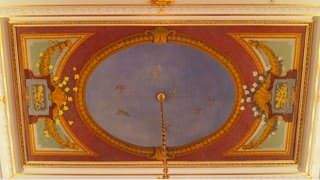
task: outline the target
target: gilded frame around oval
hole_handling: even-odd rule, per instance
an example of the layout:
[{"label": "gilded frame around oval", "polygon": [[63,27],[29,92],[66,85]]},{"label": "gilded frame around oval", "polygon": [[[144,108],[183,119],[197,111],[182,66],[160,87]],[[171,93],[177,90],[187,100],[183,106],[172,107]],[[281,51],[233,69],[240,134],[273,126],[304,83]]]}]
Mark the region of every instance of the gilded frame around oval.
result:
[{"label": "gilded frame around oval", "polygon": [[170,31],[163,28],[157,28],[154,30],[148,30],[143,33],[136,34],[110,44],[104,47],[94,54],[82,68],[80,74],[80,78],[76,86],[80,88],[76,95],[75,104],[81,118],[85,125],[94,131],[97,136],[109,144],[124,151],[137,155],[155,159],[158,149],[157,147],[145,147],[132,144],[123,141],[113,136],[100,127],[92,118],[86,107],[85,92],[87,81],[91,74],[95,69],[102,62],[108,57],[124,49],[143,43],[178,43],[190,46],[208,54],[210,56],[219,61],[232,77],[235,89],[235,102],[231,113],[227,121],[217,130],[208,136],[189,144],[176,147],[170,147],[168,150],[169,157],[174,157],[183,155],[194,151],[211,143],[226,133],[239,118],[240,108],[240,101],[243,93],[242,88],[243,81],[238,71],[228,59],[201,41],[192,38],[182,34],[178,34],[174,31]]}]

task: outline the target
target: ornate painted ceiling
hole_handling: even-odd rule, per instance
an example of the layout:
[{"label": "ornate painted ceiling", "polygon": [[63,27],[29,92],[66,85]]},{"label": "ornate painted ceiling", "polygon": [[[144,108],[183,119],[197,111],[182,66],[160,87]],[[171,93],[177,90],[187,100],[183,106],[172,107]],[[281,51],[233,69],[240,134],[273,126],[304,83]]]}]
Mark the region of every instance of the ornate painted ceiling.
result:
[{"label": "ornate painted ceiling", "polygon": [[160,106],[155,96],[162,91],[166,96],[163,106],[168,156],[169,161],[220,161],[243,160],[296,160],[300,146],[301,136],[300,130],[304,120],[299,118],[304,112],[303,106],[306,83],[303,77],[308,76],[307,68],[310,64],[305,57],[307,27],[301,26],[282,27],[278,26],[191,26],[185,27],[173,26],[167,27],[157,26],[135,27],[124,26],[116,27],[16,27],[13,35],[17,45],[17,59],[13,62],[16,66],[15,81],[19,82],[16,93],[22,97],[16,104],[21,105],[19,123],[25,161],[35,165],[39,161],[79,161],[79,163],[87,161],[154,161],[162,159],[162,144]]},{"label": "ornate painted ceiling", "polygon": [[[30,21],[33,17],[26,6],[25,16],[10,16],[8,21],[1,20],[1,66],[4,73],[4,88],[8,95],[1,99],[7,106],[8,128],[2,128],[9,140],[6,146],[12,146],[10,161],[13,165],[10,171],[32,176],[41,174],[52,175],[97,175],[135,177],[183,177],[195,174],[199,177],[215,175],[255,174],[287,174],[308,176],[309,162],[313,156],[311,150],[315,132],[316,96],[316,77],[320,73],[314,67],[317,63],[314,48],[320,39],[315,32],[320,29],[312,20],[305,21],[306,17],[297,15],[298,20],[271,21],[266,13],[248,21],[243,14],[232,18],[237,20],[226,20],[222,10],[215,20],[210,19],[207,11],[201,11],[203,17],[169,14],[177,8],[193,7],[187,4],[178,4],[170,10],[171,1],[152,1],[151,4],[158,16],[147,16],[143,20],[141,15],[123,17],[119,14],[105,15],[105,20],[98,21],[90,19],[99,17],[92,14],[82,21],[78,15],[68,15],[67,20],[60,16],[56,19],[50,12],[39,15],[39,20]],[[1,163],[6,159],[4,145],[0,155]],[[99,8],[93,5],[100,12],[110,5]],[[64,9],[68,5],[55,7]],[[194,8],[205,8],[199,5]]]}]

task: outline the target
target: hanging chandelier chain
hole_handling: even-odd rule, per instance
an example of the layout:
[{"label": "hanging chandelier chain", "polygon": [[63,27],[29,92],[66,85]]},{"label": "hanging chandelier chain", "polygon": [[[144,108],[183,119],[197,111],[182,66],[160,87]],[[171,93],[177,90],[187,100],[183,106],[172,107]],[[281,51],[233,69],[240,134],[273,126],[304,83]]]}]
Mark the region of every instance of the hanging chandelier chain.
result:
[{"label": "hanging chandelier chain", "polygon": [[157,96],[157,100],[158,100],[160,104],[160,108],[161,124],[161,128],[162,146],[162,155],[163,173],[162,177],[163,179],[167,179],[169,178],[168,174],[168,170],[167,153],[167,139],[166,135],[167,131],[166,124],[164,116],[164,111],[163,104],[166,98],[166,95],[163,93],[158,93]]}]

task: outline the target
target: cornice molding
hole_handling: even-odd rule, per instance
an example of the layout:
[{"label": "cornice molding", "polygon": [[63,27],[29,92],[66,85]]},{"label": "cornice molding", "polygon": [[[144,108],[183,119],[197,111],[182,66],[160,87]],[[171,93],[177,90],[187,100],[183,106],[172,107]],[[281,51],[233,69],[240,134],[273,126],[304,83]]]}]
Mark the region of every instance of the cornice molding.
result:
[{"label": "cornice molding", "polygon": [[5,72],[3,71],[6,69],[5,64],[6,54],[4,46],[8,47],[8,43],[4,41],[8,38],[2,36],[8,33],[6,33],[7,25],[7,21],[2,19],[0,19],[0,56],[0,89],[0,96],[3,102],[4,103],[0,103],[0,140],[1,144],[0,153],[0,159],[2,175],[2,178],[6,179],[12,176],[14,171],[12,162],[14,161],[11,153],[12,147],[10,143],[11,142],[9,129],[11,129],[8,116],[8,104],[4,102],[6,102],[6,88],[7,86],[5,77],[6,78],[7,77]]},{"label": "cornice molding", "polygon": [[42,6],[16,6],[0,7],[0,17],[12,17],[35,16],[99,16],[122,15],[171,15],[176,15],[180,16],[183,15],[220,16],[224,15],[233,16],[263,16],[261,15],[270,16],[320,16],[320,6],[292,6],[288,5],[278,6],[249,5],[201,5],[197,6],[187,5],[177,5],[165,6],[163,12],[160,12],[158,7],[156,6],[137,5],[137,6],[105,5],[98,6],[96,5],[81,5],[69,6],[71,5],[55,6],[44,5]]}]

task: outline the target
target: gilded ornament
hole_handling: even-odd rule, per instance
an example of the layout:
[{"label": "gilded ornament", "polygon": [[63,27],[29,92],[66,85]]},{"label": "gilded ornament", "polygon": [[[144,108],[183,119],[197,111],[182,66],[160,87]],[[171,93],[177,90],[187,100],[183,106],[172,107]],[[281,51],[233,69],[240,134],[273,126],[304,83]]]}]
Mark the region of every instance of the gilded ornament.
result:
[{"label": "gilded ornament", "polygon": [[152,154],[151,158],[156,160],[160,160],[159,161],[163,159],[164,157],[163,156],[163,152],[161,148],[155,148],[154,153],[155,154]]},{"label": "gilded ornament", "polygon": [[259,145],[263,143],[270,135],[273,132],[276,125],[277,119],[276,121],[276,117],[271,117],[273,118],[268,119],[267,123],[263,132],[258,139],[254,141],[250,141],[249,143],[242,146],[242,149],[251,149],[255,148]]},{"label": "gilded ornament", "polygon": [[[0,97],[0,102],[4,104],[6,103],[5,96],[1,96],[3,97]],[[28,101],[27,100],[27,102],[28,102]]]},{"label": "gilded ornament", "polygon": [[63,110],[66,111],[70,110],[69,109],[69,107],[67,106],[63,106]]},{"label": "gilded ornament", "polygon": [[79,74],[75,74],[74,76],[74,80],[78,80],[79,78]]},{"label": "gilded ornament", "polygon": [[33,105],[35,110],[39,111],[47,107],[46,106],[46,105],[44,97],[45,96],[44,93],[44,86],[42,85],[33,85],[32,88],[33,101]]},{"label": "gilded ornament", "polygon": [[[276,116],[270,117],[270,109],[269,104],[272,98],[272,94],[269,90],[272,84],[272,76],[280,76],[282,71],[281,64],[277,57],[269,47],[262,42],[251,40],[247,42],[253,47],[259,48],[263,51],[268,58],[271,66],[270,72],[267,72],[263,75],[259,75],[255,72],[253,72],[253,77],[258,77],[258,81],[253,84],[253,87],[257,89],[245,94],[250,97],[253,96],[253,103],[256,108],[252,109],[254,117],[256,117],[259,121],[263,120],[267,121],[267,125],[264,129],[262,133],[258,138],[258,139],[254,141],[250,141],[248,144],[242,145],[242,149],[251,149],[256,147],[264,142],[267,138],[274,130],[274,126],[276,125],[275,120],[276,122]],[[283,99],[285,94],[283,94],[283,89],[278,95],[278,104],[279,108],[283,103],[284,101]],[[245,86],[245,89],[249,89],[249,87]],[[259,83],[263,83],[260,86]],[[257,85],[254,85],[256,83]]]},{"label": "gilded ornament", "polygon": [[45,130],[44,132],[44,136],[47,138],[51,137],[50,136],[48,130]]},{"label": "gilded ornament", "polygon": [[61,50],[66,47],[66,45],[70,44],[70,42],[73,43],[69,40],[65,40],[67,41],[59,42],[53,46],[49,47],[45,52],[40,54],[41,60],[39,64],[39,67],[40,73],[42,76],[46,76],[50,75],[50,70],[52,70],[54,66],[50,65],[51,58],[51,54],[52,56],[53,52],[59,49]]},{"label": "gilded ornament", "polygon": [[74,123],[74,121],[69,120],[68,123],[71,127]]},{"label": "gilded ornament", "polygon": [[58,107],[62,106],[64,103],[65,102],[67,101],[67,97],[63,91],[59,88],[55,88],[55,90],[51,93],[49,97],[51,101],[55,103]]},{"label": "gilded ornament", "polygon": [[147,35],[151,35],[153,39],[152,42],[155,43],[166,43],[168,42],[168,38],[171,34],[173,37],[176,33],[175,31],[171,31],[161,27],[159,27],[154,30],[149,30],[145,31],[146,36]]},{"label": "gilded ornament", "polygon": [[295,102],[296,98],[296,93],[295,89],[292,89],[291,98],[291,104],[292,106]]},{"label": "gilded ornament", "polygon": [[151,0],[151,4],[153,5],[162,6],[167,6],[172,4],[173,2],[173,0]]},{"label": "gilded ornament", "polygon": [[[36,64],[39,69],[40,74],[41,78],[46,79],[47,76],[50,76],[51,80],[51,84],[54,86],[54,90],[50,89],[49,100],[55,103],[52,99],[56,99],[60,102],[57,104],[63,104],[61,107],[53,106],[58,108],[53,108],[52,113],[53,121],[55,125],[59,125],[61,121],[64,131],[73,139],[69,141],[76,142],[77,146],[81,147],[84,151],[77,150],[73,152],[68,150],[66,151],[38,152],[33,145],[32,153],[58,154],[63,153],[74,155],[93,155],[94,153],[85,146],[76,138],[68,127],[64,119],[62,108],[67,105],[67,101],[64,101],[63,90],[65,89],[60,89],[59,86],[62,87],[67,84],[66,81],[61,82],[59,77],[61,73],[60,72],[64,65],[66,60],[74,50],[71,48],[70,51],[66,52],[57,68],[57,75],[53,77],[53,73],[49,71],[53,69],[54,65],[51,65],[51,56],[56,50],[58,53],[62,53],[63,48],[68,47],[73,47],[73,44],[71,40],[67,40],[62,42],[58,42],[57,40],[52,42],[52,46],[48,48],[44,51],[39,54],[40,58],[40,62]],[[27,54],[25,45],[28,39],[38,39],[39,35],[27,34],[23,35],[22,39],[24,55]],[[89,34],[81,35],[76,34],[69,38],[80,38],[80,41],[75,41],[78,43],[74,46],[77,46],[87,38]],[[61,36],[61,34],[57,35],[47,35],[41,34],[41,39],[52,38],[65,38],[71,34]],[[24,67],[29,68],[26,56],[23,57]],[[30,88],[29,95],[32,102],[32,88]],[[34,131],[31,127],[30,136],[34,136]],[[47,129],[47,136],[51,135]],[[33,139],[35,138],[31,138],[32,144],[34,144]],[[45,98],[46,102],[49,99]],[[49,89],[47,86],[45,90]],[[54,94],[53,92],[53,91],[57,90]],[[33,82],[28,84],[34,84]],[[46,117],[49,114],[45,114]],[[58,143],[57,139],[55,139]]]},{"label": "gilded ornament", "polygon": [[66,141],[62,138],[60,136],[56,131],[55,126],[52,119],[48,118],[45,121],[46,126],[47,128],[48,134],[50,134],[57,142],[65,147],[72,149],[79,149],[80,147],[76,144],[72,142],[68,141]]},{"label": "gilded ornament", "polygon": [[74,101],[72,100],[74,99],[70,96],[66,98],[68,99],[67,100],[70,102]]},{"label": "gilded ornament", "polygon": [[277,109],[281,109],[285,107],[287,103],[288,95],[288,86],[287,84],[283,84],[279,87],[277,87],[276,91],[276,95],[275,99],[276,103],[275,106]]},{"label": "gilded ornament", "polygon": [[71,90],[69,89],[71,88],[68,87],[64,88],[65,93],[66,92],[69,92]]}]

